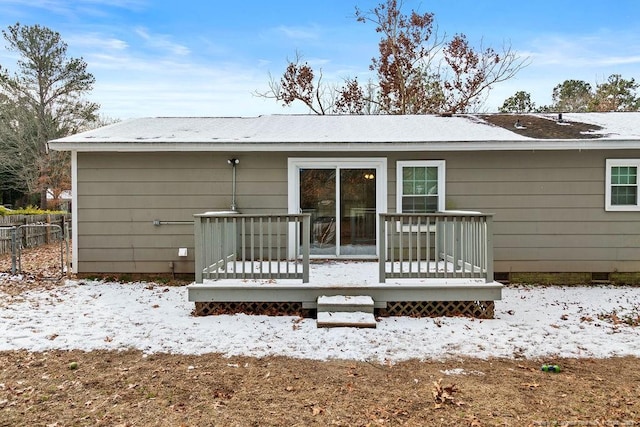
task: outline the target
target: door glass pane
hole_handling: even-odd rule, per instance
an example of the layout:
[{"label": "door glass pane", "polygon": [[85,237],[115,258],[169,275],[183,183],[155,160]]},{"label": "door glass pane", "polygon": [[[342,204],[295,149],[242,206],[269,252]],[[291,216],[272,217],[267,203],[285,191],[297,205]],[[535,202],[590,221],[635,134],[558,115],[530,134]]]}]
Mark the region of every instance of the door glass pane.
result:
[{"label": "door glass pane", "polygon": [[311,233],[310,237],[311,247],[310,251],[312,255],[336,255],[336,169],[300,169],[300,205],[302,212],[311,214]]},{"label": "door glass pane", "polygon": [[340,169],[340,255],[376,255],[376,169]]}]

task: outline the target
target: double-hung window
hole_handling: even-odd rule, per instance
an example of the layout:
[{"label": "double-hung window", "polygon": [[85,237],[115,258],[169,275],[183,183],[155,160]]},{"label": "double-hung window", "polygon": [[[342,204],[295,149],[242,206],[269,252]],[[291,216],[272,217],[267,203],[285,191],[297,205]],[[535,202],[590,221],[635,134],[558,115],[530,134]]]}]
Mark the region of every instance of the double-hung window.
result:
[{"label": "double-hung window", "polygon": [[445,206],[445,160],[440,160],[436,161],[397,161],[397,209],[399,213],[430,213],[444,210]]},{"label": "double-hung window", "polygon": [[605,205],[607,211],[640,211],[640,188],[638,180],[638,175],[640,171],[640,159],[607,159],[606,164],[606,186],[605,190],[606,198]]}]

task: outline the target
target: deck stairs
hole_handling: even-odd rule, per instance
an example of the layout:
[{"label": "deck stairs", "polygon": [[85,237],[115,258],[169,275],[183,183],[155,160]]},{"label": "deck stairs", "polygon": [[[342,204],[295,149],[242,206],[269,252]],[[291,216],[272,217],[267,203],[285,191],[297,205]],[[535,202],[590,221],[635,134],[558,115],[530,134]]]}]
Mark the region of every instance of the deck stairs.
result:
[{"label": "deck stairs", "polygon": [[376,328],[376,321],[374,315],[374,299],[370,296],[354,296],[334,295],[332,296],[319,296],[317,300],[317,327],[326,327],[324,328],[337,327]]}]

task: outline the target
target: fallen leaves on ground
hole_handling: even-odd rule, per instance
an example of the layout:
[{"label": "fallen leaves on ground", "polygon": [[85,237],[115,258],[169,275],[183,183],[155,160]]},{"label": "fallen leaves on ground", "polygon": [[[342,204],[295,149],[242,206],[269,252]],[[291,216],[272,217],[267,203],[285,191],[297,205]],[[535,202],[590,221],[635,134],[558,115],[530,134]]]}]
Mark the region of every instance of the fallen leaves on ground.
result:
[{"label": "fallen leaves on ground", "polygon": [[464,402],[457,400],[454,396],[455,393],[459,391],[455,384],[453,384],[446,386],[442,386],[442,377],[436,381],[433,382],[433,388],[432,393],[435,403],[435,408],[440,409],[444,407],[444,405],[448,404],[460,406],[464,405]]},{"label": "fallen leaves on ground", "polygon": [[[12,254],[0,254],[0,291],[12,296],[17,296],[25,292],[33,290],[51,290],[61,285],[66,275],[66,248],[61,248],[60,243],[51,244],[22,250],[18,266],[18,259],[15,264],[16,274],[12,274]],[[61,260],[61,253],[64,258]]]},{"label": "fallen leaves on ground", "polygon": [[[29,425],[88,425],[111,426],[148,425],[240,425],[357,426],[361,425],[446,426],[636,425],[640,419],[640,359],[632,357],[601,359],[561,359],[552,361],[562,367],[562,372],[551,374],[540,371],[541,360],[460,358],[377,364],[365,361],[317,361],[277,357],[227,357],[216,354],[193,355],[145,354],[135,351],[56,351],[41,353],[18,351],[0,351],[0,426]],[[54,289],[59,283],[44,278],[53,273],[58,262],[56,247],[33,249],[33,255],[23,257],[25,276],[10,276],[10,256],[0,256],[0,302],[9,303],[28,290]],[[620,312],[601,314],[613,323],[626,320]],[[442,377],[443,371],[462,374]],[[470,372],[483,372],[487,375],[464,375]],[[438,338],[439,328],[434,328],[434,339]],[[591,318],[583,317],[582,322],[593,322]],[[49,339],[61,339],[54,333]]]},{"label": "fallen leaves on ground", "polygon": [[[586,359],[557,359],[564,371],[553,375],[539,370],[540,361],[499,359],[484,360],[463,358],[453,360],[409,361],[388,366],[361,361],[315,361],[276,357],[227,357],[215,354],[194,355],[146,354],[136,351],[56,351],[41,353],[21,351],[0,352],[0,426],[27,425],[174,425],[347,426],[483,426],[579,425],[608,419],[611,425],[630,425],[640,419],[640,403],[637,397],[640,380],[640,360],[636,358]],[[487,375],[464,375],[476,371]],[[460,373],[443,376],[442,371]]]}]

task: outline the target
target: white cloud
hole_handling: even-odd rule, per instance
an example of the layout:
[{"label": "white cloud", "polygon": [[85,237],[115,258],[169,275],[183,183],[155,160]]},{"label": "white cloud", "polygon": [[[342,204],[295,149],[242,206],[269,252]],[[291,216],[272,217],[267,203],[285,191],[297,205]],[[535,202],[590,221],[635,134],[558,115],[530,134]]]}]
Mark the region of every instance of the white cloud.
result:
[{"label": "white cloud", "polygon": [[52,14],[70,17],[81,15],[85,13],[91,15],[104,15],[105,13],[101,7],[110,7],[128,10],[142,10],[149,4],[149,0],[77,0],[73,1],[63,0],[2,0],[2,6],[16,6],[22,8],[28,8],[41,9],[47,12],[47,14]]},{"label": "white cloud", "polygon": [[96,78],[96,84],[89,98],[101,104],[101,113],[108,117],[124,119],[134,117],[157,116],[247,116],[274,113],[307,113],[306,108],[299,106],[286,110],[277,102],[256,97],[252,93],[257,90],[262,91],[267,90],[268,76],[260,67],[251,67],[238,63],[201,63],[171,59],[161,60],[157,58],[142,59],[132,55],[103,55],[93,55],[88,61],[92,72]]},{"label": "white cloud", "polygon": [[640,63],[640,57],[637,53],[640,49],[640,37],[634,33],[624,33],[618,34],[606,32],[606,33],[577,36],[563,35],[553,35],[541,36],[532,41],[530,48],[530,55],[536,65],[558,65],[577,68],[588,67],[604,67]]},{"label": "white cloud", "polygon": [[75,34],[68,37],[66,39],[67,44],[75,49],[81,48],[84,51],[92,52],[105,50],[119,52],[124,51],[130,46],[126,41],[112,37],[106,37],[103,35],[96,33],[90,34]]},{"label": "white cloud", "polygon": [[299,27],[283,26],[279,26],[275,28],[276,32],[283,35],[288,38],[298,40],[314,40],[319,38],[319,33],[318,28],[314,27]]},{"label": "white cloud", "polygon": [[143,39],[150,47],[173,54],[182,56],[190,54],[190,49],[183,45],[171,41],[168,35],[152,34],[145,28],[141,27],[137,27],[134,32]]},{"label": "white cloud", "polygon": [[640,33],[601,31],[595,33],[578,35],[556,34],[542,35],[530,41],[520,42],[521,46],[513,45],[522,57],[530,57],[531,63],[514,78],[495,86],[487,100],[486,107],[487,111],[496,111],[502,104],[505,99],[521,89],[529,93],[532,99],[538,106],[550,104],[553,87],[568,79],[584,80],[594,85],[605,80],[610,74],[619,73],[625,78],[640,78],[640,54]]},{"label": "white cloud", "polygon": [[612,56],[605,58],[601,58],[600,63],[602,65],[608,66],[617,65],[640,64],[640,55],[633,55],[629,56]]}]

